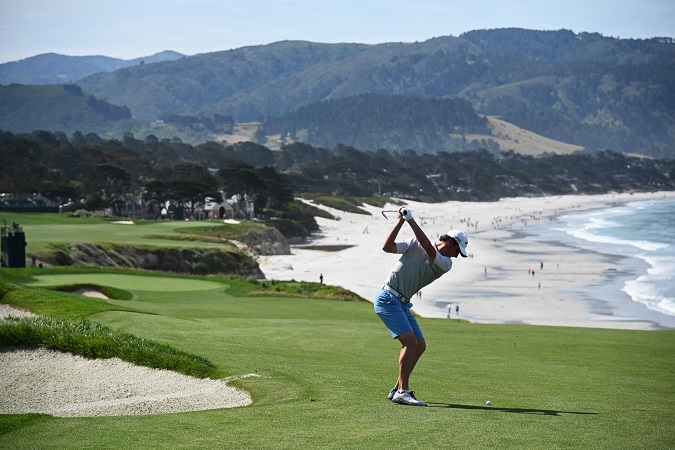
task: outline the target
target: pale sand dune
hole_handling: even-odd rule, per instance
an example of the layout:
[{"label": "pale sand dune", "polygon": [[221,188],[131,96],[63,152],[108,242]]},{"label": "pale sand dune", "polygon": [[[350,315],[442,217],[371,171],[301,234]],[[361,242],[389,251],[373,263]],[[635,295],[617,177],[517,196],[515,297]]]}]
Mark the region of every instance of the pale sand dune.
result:
[{"label": "pale sand dune", "polygon": [[[473,257],[456,259],[450,273],[423,289],[422,297],[413,299],[414,311],[422,317],[447,318],[447,304],[452,303],[452,318],[456,318],[455,305],[460,304],[459,317],[475,322],[488,323],[508,323],[634,329],[651,329],[659,327],[657,319],[663,318],[662,327],[675,327],[675,319],[640,307],[628,299],[622,301],[628,304],[618,308],[620,293],[613,293],[618,302],[599,305],[572,290],[583,290],[591,284],[606,283],[609,278],[619,275],[614,264],[604,256],[559,244],[536,242],[523,238],[528,226],[546,224],[562,213],[595,209],[641,200],[675,198],[675,192],[639,194],[610,194],[590,196],[558,196],[531,198],[510,198],[495,202],[450,202],[439,204],[407,202],[424,231],[433,240],[454,227],[465,230],[469,238],[468,254]],[[348,213],[326,208],[341,221],[318,219],[322,234],[313,238],[311,245],[350,245],[354,246],[338,252],[305,249],[301,246],[293,246],[291,255],[262,257],[259,262],[268,279],[308,281],[318,282],[320,273],[324,275],[324,282],[349,289],[371,301],[398,257],[381,251],[381,245],[395,221],[383,219],[379,208],[367,206],[370,216]],[[406,238],[413,234],[405,224],[399,237]],[[535,277],[528,273],[528,268],[535,270]],[[396,209],[392,204],[384,209]],[[539,269],[543,260],[544,270]]]}]

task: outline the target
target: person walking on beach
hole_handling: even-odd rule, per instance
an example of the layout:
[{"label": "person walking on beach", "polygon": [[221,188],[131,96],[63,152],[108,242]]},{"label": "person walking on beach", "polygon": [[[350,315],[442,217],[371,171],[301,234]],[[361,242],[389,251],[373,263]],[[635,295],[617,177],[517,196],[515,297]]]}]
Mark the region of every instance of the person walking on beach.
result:
[{"label": "person walking on beach", "polygon": [[[401,347],[398,363],[398,377],[394,388],[389,392],[388,400],[401,404],[426,407],[426,403],[416,398],[409,386],[410,375],[426,348],[426,342],[416,319],[410,310],[412,306],[410,300],[420,289],[434,281],[450,270],[452,266],[452,259],[460,255],[467,257],[466,248],[468,241],[465,232],[458,230],[452,230],[440,237],[438,242],[432,243],[415,221],[411,211],[406,208],[399,208],[397,216],[399,220],[387,236],[382,248],[384,252],[402,255],[387,277],[374,302],[374,310],[383,322],[393,338],[401,342]],[[414,237],[404,241],[395,241],[402,227],[406,221],[414,233]]]}]

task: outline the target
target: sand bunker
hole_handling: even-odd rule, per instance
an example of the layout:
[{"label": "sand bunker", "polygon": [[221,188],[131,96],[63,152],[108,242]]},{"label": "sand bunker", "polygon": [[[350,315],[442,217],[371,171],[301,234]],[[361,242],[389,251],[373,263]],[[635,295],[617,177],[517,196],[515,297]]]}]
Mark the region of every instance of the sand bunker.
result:
[{"label": "sand bunker", "polygon": [[[201,379],[166,370],[153,369],[132,364],[117,358],[92,360],[67,353],[44,349],[5,348],[0,350],[0,414],[41,413],[64,417],[106,416],[160,414],[237,407],[251,404],[249,393],[227,386],[228,380]],[[0,304],[0,320],[6,316],[27,317],[35,315]],[[257,376],[251,373],[238,378]]]}]

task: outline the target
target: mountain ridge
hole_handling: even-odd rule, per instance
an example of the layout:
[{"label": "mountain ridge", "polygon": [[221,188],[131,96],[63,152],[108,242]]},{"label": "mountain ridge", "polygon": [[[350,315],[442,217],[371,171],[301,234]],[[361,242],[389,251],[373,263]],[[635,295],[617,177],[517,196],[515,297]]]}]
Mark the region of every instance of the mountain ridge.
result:
[{"label": "mountain ridge", "polygon": [[72,83],[99,72],[108,72],[136,65],[179,59],[186,56],[168,49],[153,55],[125,60],[102,55],[78,56],[71,56],[50,52],[37,55],[16,61],[7,62],[0,65],[0,85],[8,85],[13,83],[42,85],[49,84],[65,84]]},{"label": "mountain ridge", "polygon": [[[509,28],[471,31],[458,36],[443,36],[413,43],[353,44],[324,44],[305,41],[285,41],[184,57],[176,60],[132,66],[88,76],[77,83],[87,94],[128,108],[135,119],[153,121],[168,113],[195,118],[199,121],[216,115],[232,117],[235,123],[264,122],[284,117],[305,106],[367,94],[403,96],[422,99],[460,99],[470,102],[477,114],[498,118],[546,138],[593,150],[604,149],[662,157],[675,157],[675,44],[666,38],[644,40],[609,38],[596,33],[574,33],[568,30],[544,31]],[[316,132],[338,136],[343,133],[325,123]],[[303,129],[303,123],[295,123],[294,129]],[[352,120],[364,120],[355,115]]]}]

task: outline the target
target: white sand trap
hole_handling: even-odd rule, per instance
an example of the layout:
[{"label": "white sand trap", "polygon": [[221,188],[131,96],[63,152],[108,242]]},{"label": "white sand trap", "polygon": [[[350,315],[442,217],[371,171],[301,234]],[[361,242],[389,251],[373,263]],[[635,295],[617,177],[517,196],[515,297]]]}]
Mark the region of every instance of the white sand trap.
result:
[{"label": "white sand trap", "polygon": [[73,292],[73,293],[89,297],[96,298],[104,299],[108,299],[108,297],[100,291],[88,289],[80,289]]},{"label": "white sand trap", "polygon": [[[226,380],[201,379],[166,370],[153,369],[132,364],[117,358],[92,360],[67,353],[44,349],[28,349],[6,348],[0,350],[0,414],[42,413],[62,417],[78,417],[161,414],[236,407],[249,405],[252,401],[248,393],[228,386]],[[0,304],[0,319],[8,316],[25,317],[31,314]],[[237,378],[242,378],[257,375],[249,374]]]}]

